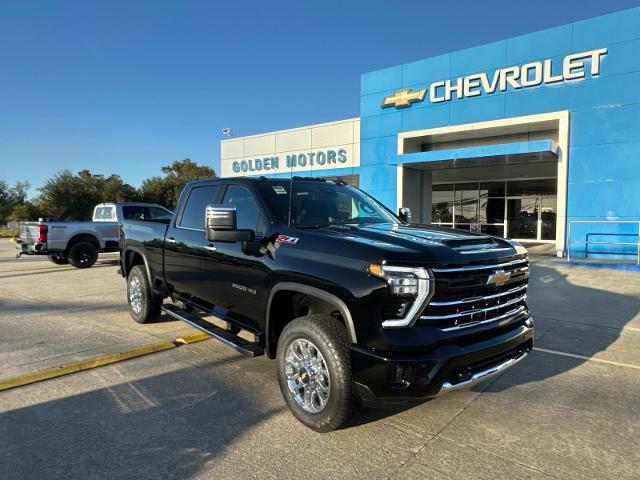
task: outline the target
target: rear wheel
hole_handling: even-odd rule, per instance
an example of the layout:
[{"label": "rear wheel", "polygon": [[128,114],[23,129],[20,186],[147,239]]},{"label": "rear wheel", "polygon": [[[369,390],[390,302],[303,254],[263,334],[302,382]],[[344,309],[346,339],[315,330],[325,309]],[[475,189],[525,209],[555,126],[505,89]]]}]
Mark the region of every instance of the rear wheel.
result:
[{"label": "rear wheel", "polygon": [[98,258],[98,251],[96,247],[93,243],[86,241],[81,241],[74,244],[69,250],[68,259],[72,266],[79,268],[88,268],[94,265]]},{"label": "rear wheel", "polygon": [[277,356],[277,374],[280,388],[285,400],[295,417],[308,427],[319,432],[328,432],[341,427],[351,415],[356,404],[350,364],[348,336],[344,325],[335,318],[322,314],[313,314],[293,320],[284,329],[278,341]]},{"label": "rear wheel", "polygon": [[127,297],[129,305],[129,310],[132,317],[137,323],[149,323],[158,319],[160,315],[163,300],[161,296],[154,294],[151,289],[145,270],[140,265],[136,265],[131,269],[127,278]]},{"label": "rear wheel", "polygon": [[48,259],[53,263],[57,265],[66,265],[69,263],[68,259],[63,257],[51,255],[48,255]]}]

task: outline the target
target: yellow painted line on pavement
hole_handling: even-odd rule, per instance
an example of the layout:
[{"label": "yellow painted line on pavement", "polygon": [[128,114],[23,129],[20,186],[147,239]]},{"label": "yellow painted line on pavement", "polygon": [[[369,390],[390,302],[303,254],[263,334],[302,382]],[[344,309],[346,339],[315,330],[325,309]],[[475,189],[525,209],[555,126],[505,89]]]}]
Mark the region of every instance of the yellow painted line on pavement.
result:
[{"label": "yellow painted line on pavement", "polygon": [[533,350],[568,357],[590,361],[597,363],[599,363],[622,367],[640,370],[640,365],[631,364],[622,362],[611,361],[593,357],[584,356],[582,355],[565,352],[537,347],[534,347]]},{"label": "yellow painted line on pavement", "polygon": [[173,349],[183,345],[195,343],[212,337],[204,333],[198,333],[190,336],[178,338],[172,341],[162,342],[146,345],[126,351],[91,358],[74,363],[50,368],[35,372],[29,373],[6,379],[0,381],[0,391],[2,391],[59,377],[135,358],[157,352]]}]

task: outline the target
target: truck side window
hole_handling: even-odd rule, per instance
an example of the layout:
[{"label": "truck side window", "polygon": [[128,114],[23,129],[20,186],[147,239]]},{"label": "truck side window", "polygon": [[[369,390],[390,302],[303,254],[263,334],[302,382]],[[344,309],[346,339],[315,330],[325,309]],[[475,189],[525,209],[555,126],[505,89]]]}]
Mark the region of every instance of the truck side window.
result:
[{"label": "truck side window", "polygon": [[166,220],[172,218],[172,212],[156,207],[148,207],[148,214],[147,218],[153,220]]},{"label": "truck side window", "polygon": [[237,229],[253,229],[258,237],[265,235],[266,229],[266,223],[261,210],[252,194],[247,188],[234,185],[230,185],[224,196],[222,203],[231,205],[236,207],[237,215]]},{"label": "truck side window", "polygon": [[145,220],[145,215],[144,208],[146,207],[140,206],[123,206],[122,209],[124,219],[129,220]]},{"label": "truck side window", "polygon": [[184,208],[178,226],[181,227],[204,230],[205,226],[205,212],[207,204],[215,204],[218,196],[219,186],[205,186],[201,187],[196,187],[192,189],[187,200]]}]

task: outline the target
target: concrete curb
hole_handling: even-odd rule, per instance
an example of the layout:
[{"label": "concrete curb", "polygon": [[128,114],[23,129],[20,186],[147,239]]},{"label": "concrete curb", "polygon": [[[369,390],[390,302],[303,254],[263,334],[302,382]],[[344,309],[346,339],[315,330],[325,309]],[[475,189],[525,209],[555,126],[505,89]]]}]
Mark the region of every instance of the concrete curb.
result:
[{"label": "concrete curb", "polygon": [[190,336],[178,338],[172,341],[162,342],[146,345],[126,351],[91,358],[67,365],[63,365],[25,374],[2,380],[0,380],[0,392],[11,389],[83,371],[135,358],[157,352],[173,349],[180,346],[205,340],[212,337],[204,333],[198,333]]}]

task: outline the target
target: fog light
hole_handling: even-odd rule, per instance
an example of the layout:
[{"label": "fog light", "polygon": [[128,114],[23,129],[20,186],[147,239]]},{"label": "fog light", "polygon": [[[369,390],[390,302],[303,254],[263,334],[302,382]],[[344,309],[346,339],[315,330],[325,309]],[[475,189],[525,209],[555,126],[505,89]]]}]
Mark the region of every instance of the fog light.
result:
[{"label": "fog light", "polygon": [[397,389],[402,389],[407,388],[411,385],[411,381],[413,376],[413,366],[396,366],[395,368],[394,377],[393,381],[392,388]]}]

